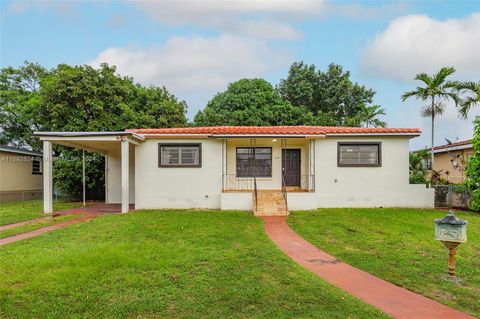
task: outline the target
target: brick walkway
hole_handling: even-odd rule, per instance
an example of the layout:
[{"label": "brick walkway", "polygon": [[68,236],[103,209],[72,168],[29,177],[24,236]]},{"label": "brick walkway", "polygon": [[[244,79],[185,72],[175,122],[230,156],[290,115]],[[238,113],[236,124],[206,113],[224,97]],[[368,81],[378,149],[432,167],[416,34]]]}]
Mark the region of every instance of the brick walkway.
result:
[{"label": "brick walkway", "polygon": [[287,217],[262,217],[265,223],[265,231],[272,241],[296,262],[337,287],[397,318],[440,319],[444,318],[457,319],[473,319],[474,317],[417,294],[376,277],[340,261],[309,243],[296,233],[285,223]]},{"label": "brick walkway", "polygon": [[[102,204],[98,205],[72,209],[55,212],[52,214],[53,216],[79,214],[83,216],[56,224],[44,227],[31,231],[13,236],[0,239],[0,246],[21,240],[37,236],[57,229],[66,227],[73,224],[86,221],[106,213],[119,213],[121,209],[120,205],[112,204]],[[34,222],[43,220],[50,217],[41,218],[32,220],[3,226],[1,226],[6,228],[0,230],[9,229]],[[135,208],[131,205],[130,209],[132,210]]]}]

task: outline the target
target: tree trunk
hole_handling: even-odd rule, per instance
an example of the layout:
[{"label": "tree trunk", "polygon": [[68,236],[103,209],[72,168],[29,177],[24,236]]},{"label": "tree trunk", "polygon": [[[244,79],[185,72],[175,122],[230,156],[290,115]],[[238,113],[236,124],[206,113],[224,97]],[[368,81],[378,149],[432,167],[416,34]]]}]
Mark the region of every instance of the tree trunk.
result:
[{"label": "tree trunk", "polygon": [[434,166],[434,131],[435,125],[434,127],[435,113],[435,100],[433,95],[432,98],[432,107],[431,112],[432,110],[432,114],[431,121],[432,119],[431,136],[431,171],[433,174]]}]

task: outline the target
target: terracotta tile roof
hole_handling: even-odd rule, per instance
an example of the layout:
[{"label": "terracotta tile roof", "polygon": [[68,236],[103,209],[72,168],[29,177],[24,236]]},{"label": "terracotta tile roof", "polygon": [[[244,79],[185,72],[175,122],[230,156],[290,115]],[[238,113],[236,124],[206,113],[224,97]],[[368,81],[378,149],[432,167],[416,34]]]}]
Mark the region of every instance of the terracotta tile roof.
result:
[{"label": "terracotta tile roof", "polygon": [[[472,144],[472,140],[470,139],[468,140],[466,140],[457,142],[450,144],[441,145],[433,147],[433,150],[440,150],[450,148]],[[430,148],[426,149],[429,151],[432,149]]]},{"label": "terracotta tile roof", "polygon": [[421,133],[421,130],[417,128],[370,128],[348,127],[311,126],[213,126],[211,127],[196,127],[174,128],[146,129],[128,129],[127,132],[133,132],[139,134],[157,134],[174,135],[178,134],[207,135],[319,135],[342,134],[393,134],[408,134],[417,135]]}]

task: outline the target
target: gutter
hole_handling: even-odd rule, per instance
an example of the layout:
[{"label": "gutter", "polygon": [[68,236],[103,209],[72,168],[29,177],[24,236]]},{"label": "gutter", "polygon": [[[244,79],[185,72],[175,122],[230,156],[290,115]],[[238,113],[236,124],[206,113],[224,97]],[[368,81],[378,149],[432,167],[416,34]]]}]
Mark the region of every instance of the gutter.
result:
[{"label": "gutter", "polygon": [[224,138],[238,138],[255,137],[259,138],[280,137],[302,138],[313,137],[323,138],[326,136],[323,134],[263,134],[265,135],[259,134],[234,134],[236,135],[228,134],[215,134],[211,136],[213,137]]},{"label": "gutter", "polygon": [[328,134],[325,136],[330,137],[334,137],[338,136],[340,137],[344,136],[347,137],[366,136],[403,136],[416,137],[421,135],[421,133],[354,133],[356,134],[348,133],[331,133],[333,134]]},{"label": "gutter", "polygon": [[20,154],[34,156],[43,157],[43,154],[41,153],[36,152],[32,151],[24,150],[13,150],[0,147],[0,151],[3,152],[16,154]]},{"label": "gutter", "polygon": [[452,151],[461,150],[472,148],[473,148],[473,145],[471,144],[468,144],[464,145],[450,147],[446,147],[441,149],[434,150],[433,152],[434,154],[439,153],[444,153]]},{"label": "gutter", "polygon": [[91,137],[100,136],[98,137],[105,136],[129,136],[140,141],[144,141],[145,139],[143,136],[136,133],[131,132],[119,131],[113,132],[34,132],[33,136],[44,137]]}]

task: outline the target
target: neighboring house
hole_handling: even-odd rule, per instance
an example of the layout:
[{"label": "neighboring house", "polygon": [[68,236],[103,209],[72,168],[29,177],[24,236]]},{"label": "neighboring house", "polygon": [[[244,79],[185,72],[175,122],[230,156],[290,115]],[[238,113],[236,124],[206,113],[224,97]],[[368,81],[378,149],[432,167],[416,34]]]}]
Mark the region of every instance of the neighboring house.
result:
[{"label": "neighboring house", "polygon": [[[473,149],[472,140],[466,140],[453,143],[433,147],[434,159],[434,165],[433,170],[440,173],[441,177],[450,183],[463,183],[465,179],[465,172],[466,166],[469,156],[473,154]],[[431,159],[425,159],[425,164],[428,169],[431,169]],[[432,148],[428,148],[427,151],[430,152]]]},{"label": "neighboring house", "polygon": [[43,190],[42,161],[42,154],[40,153],[18,148],[7,146],[0,146],[0,201],[21,200],[26,199],[41,198]]},{"label": "neighboring house", "polygon": [[101,153],[106,157],[106,203],[122,203],[122,211],[127,213],[130,202],[137,209],[172,208],[187,208],[255,210],[259,213],[269,214],[281,213],[281,204],[291,210],[312,209],[323,207],[434,207],[433,190],[421,185],[409,185],[409,139],[420,135],[420,129],[402,128],[370,128],[295,126],[255,127],[226,126],[152,129],[133,129],[122,132],[40,132],[34,133],[44,142],[45,212],[51,212],[52,188],[51,148],[53,143]]}]

